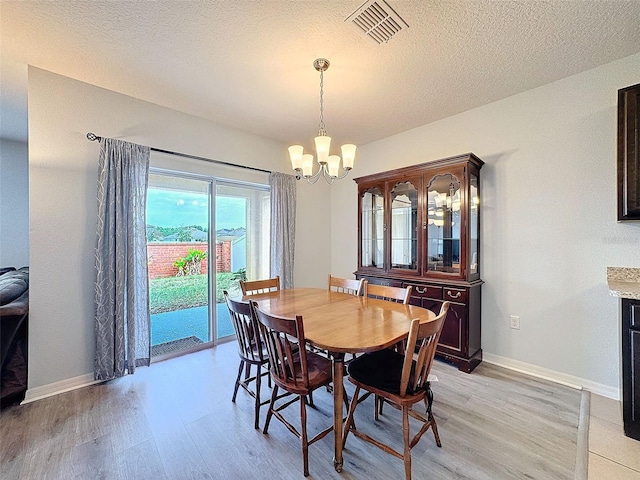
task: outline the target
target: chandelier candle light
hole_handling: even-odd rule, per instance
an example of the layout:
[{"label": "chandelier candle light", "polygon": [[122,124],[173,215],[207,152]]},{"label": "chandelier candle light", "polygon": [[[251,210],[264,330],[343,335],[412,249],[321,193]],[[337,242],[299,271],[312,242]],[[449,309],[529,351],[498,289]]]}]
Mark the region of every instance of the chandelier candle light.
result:
[{"label": "chandelier candle light", "polygon": [[[317,58],[313,64],[316,70],[320,72],[320,119],[318,136],[315,139],[315,143],[317,159],[320,169],[313,175],[313,155],[304,153],[303,145],[292,145],[288,149],[293,170],[303,177],[311,184],[316,183],[321,174],[330,185],[336,179],[341,179],[345,177],[353,167],[355,158],[356,145],[350,144],[346,144],[341,146],[342,158],[338,155],[330,155],[330,147],[331,137],[327,136],[323,116],[323,73],[328,69],[330,64],[328,60],[323,58]],[[340,165],[341,159],[344,173],[340,175]]]}]

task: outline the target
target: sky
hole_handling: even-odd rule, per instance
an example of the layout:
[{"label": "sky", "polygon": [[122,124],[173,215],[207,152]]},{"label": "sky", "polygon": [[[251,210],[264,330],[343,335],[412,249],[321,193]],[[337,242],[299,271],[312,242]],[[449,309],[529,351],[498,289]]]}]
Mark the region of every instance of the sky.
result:
[{"label": "sky", "polygon": [[[207,211],[208,207],[208,196],[204,194],[149,188],[147,204],[147,225],[166,227],[174,227],[190,225],[198,225],[208,229]],[[246,227],[246,200],[242,198],[217,196],[216,201],[216,229],[225,229]]]}]

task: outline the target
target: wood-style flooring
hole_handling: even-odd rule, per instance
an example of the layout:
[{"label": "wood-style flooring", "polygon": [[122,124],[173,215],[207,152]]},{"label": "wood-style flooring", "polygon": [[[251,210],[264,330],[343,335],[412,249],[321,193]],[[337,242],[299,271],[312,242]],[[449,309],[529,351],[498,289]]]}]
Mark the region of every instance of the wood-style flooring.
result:
[{"label": "wood-style flooring", "polygon": [[[23,405],[8,408],[0,414],[0,478],[4,480],[87,479],[185,480],[190,479],[303,479],[300,442],[277,420],[273,420],[267,436],[253,428],[253,399],[240,389],[236,404],[230,402],[238,363],[235,341],[220,346],[137,369],[135,374],[104,384],[87,387]],[[471,374],[462,373],[449,364],[437,361],[433,369],[440,380],[432,385],[435,395],[434,410],[443,447],[438,449],[429,431],[412,450],[413,479],[462,479],[485,480],[516,479],[573,480],[581,393],[576,390],[483,363]],[[404,479],[403,462],[350,435],[344,455],[344,469],[340,475],[333,468],[333,438],[331,434],[309,448],[310,479]],[[388,406],[379,422],[374,422],[372,398],[355,412],[357,427],[403,449],[400,413]],[[314,394],[315,409],[307,409],[310,435],[332,422],[332,396],[322,388]],[[291,419],[299,419],[299,409],[296,404],[287,410]],[[262,410],[261,425],[265,422],[266,405]],[[352,392],[351,384],[345,380],[348,394]]]}]

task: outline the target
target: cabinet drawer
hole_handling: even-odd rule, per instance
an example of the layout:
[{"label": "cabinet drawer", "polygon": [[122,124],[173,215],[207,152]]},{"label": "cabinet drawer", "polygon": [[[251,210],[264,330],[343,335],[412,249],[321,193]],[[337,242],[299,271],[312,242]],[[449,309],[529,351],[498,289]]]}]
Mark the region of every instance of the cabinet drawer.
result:
[{"label": "cabinet drawer", "polygon": [[443,295],[444,300],[460,303],[466,303],[467,299],[467,290],[463,289],[458,289],[446,287],[443,289],[444,297]]},{"label": "cabinet drawer", "polygon": [[407,286],[412,286],[412,291],[411,296],[420,297],[424,297],[436,299],[442,299],[442,287],[429,285],[404,284]]}]

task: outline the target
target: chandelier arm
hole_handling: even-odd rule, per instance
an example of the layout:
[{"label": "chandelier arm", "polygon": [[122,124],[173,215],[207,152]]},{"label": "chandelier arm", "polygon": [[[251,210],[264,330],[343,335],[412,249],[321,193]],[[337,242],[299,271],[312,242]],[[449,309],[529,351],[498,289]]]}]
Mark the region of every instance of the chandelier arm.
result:
[{"label": "chandelier arm", "polygon": [[310,176],[303,176],[301,177],[308,181],[307,182],[311,184],[315,184],[319,178],[322,173],[324,169],[322,165],[320,165],[320,167],[318,171],[314,174]]},{"label": "chandelier arm", "polygon": [[343,174],[336,177],[334,178],[338,179],[342,179],[346,177],[349,173],[352,170],[350,169],[344,169],[343,168],[344,172]]},{"label": "chandelier arm", "polygon": [[322,170],[319,170],[314,176],[310,177],[302,177],[306,179],[308,183],[312,185],[316,183],[319,180]]},{"label": "chandelier arm", "polygon": [[327,184],[332,185],[336,177],[331,177],[333,176],[328,175],[328,172],[324,172],[323,176]]}]

